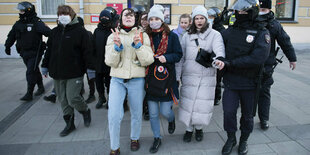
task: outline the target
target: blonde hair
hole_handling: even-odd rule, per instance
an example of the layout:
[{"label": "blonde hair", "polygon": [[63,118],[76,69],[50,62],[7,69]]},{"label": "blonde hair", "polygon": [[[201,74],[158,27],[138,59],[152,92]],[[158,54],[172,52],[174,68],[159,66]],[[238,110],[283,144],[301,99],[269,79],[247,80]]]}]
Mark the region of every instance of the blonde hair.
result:
[{"label": "blonde hair", "polygon": [[181,18],[188,18],[189,19],[189,23],[191,23],[192,18],[191,17],[189,14],[185,13],[186,14],[182,14],[179,18],[179,23],[181,20]]}]

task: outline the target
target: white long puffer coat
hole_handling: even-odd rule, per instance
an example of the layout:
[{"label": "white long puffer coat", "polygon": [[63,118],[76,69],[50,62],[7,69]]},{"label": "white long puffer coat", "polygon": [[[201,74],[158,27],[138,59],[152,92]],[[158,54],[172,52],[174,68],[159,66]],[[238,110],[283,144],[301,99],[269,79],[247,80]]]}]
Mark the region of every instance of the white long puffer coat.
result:
[{"label": "white long puffer coat", "polygon": [[214,101],[216,81],[216,69],[212,67],[206,68],[195,61],[196,55],[197,57],[198,48],[194,40],[198,38],[199,46],[203,49],[209,51],[213,51],[216,55],[216,57],[225,57],[225,52],[224,45],[222,37],[220,33],[210,28],[208,28],[204,33],[192,34],[187,33],[183,36],[181,44],[183,53],[183,56],[181,60],[178,64],[177,71],[177,80],[181,79],[182,84],[180,93],[179,116],[179,120],[183,122],[186,126],[193,125],[208,125],[212,116]]}]

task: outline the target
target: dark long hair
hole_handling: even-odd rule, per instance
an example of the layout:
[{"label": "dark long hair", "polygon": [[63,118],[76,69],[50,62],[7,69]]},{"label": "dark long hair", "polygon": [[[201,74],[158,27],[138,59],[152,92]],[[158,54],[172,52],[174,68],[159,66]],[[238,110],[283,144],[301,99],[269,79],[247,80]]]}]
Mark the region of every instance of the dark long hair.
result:
[{"label": "dark long hair", "polygon": [[[126,8],[122,10],[120,17],[120,28],[123,28],[124,26],[122,22],[122,17],[125,11],[128,10],[128,13],[124,16],[131,15],[131,14],[135,17],[135,13],[133,9],[129,8]],[[136,21],[138,20],[135,19],[135,23],[132,28],[134,27],[138,27],[138,23]]]},{"label": "dark long hair", "polygon": [[[193,19],[193,22],[190,26],[189,31],[188,29],[188,34],[194,34],[198,33],[197,28],[195,24],[195,16]],[[200,31],[200,33],[204,33],[209,27],[209,24],[207,20],[205,16],[204,18],[206,19],[205,22],[205,24],[203,26]]]},{"label": "dark long hair", "polygon": [[[168,25],[164,22],[163,21],[161,28],[163,27],[164,28],[163,32],[167,33],[168,36],[170,32],[171,31]],[[149,26],[151,25],[149,24],[146,29],[146,33],[150,36],[151,36],[152,30],[153,29]]]}]

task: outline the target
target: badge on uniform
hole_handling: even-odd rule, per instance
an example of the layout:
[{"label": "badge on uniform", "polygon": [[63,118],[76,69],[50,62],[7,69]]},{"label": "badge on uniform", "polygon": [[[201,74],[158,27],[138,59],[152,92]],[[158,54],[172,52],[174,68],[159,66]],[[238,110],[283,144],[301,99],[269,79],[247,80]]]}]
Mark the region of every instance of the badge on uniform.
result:
[{"label": "badge on uniform", "polygon": [[248,35],[246,39],[246,40],[248,43],[252,43],[254,40],[254,36],[252,35]]},{"label": "badge on uniform", "polygon": [[270,35],[269,34],[265,34],[265,39],[268,44],[270,43]]},{"label": "badge on uniform", "polygon": [[32,27],[27,27],[27,31],[29,31],[29,33],[32,29]]}]

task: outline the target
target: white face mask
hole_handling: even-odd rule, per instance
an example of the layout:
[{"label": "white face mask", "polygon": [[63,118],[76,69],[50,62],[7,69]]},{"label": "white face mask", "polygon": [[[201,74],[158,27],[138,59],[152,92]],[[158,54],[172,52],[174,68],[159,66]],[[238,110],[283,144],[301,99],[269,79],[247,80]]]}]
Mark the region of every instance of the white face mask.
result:
[{"label": "white face mask", "polygon": [[160,28],[162,24],[162,22],[160,21],[152,21],[150,22],[150,26],[152,29],[156,29],[155,30]]},{"label": "white face mask", "polygon": [[259,12],[259,15],[264,15],[268,14],[268,12]]},{"label": "white face mask", "polygon": [[208,23],[213,24],[214,20],[215,19],[209,19],[208,17]]},{"label": "white face mask", "polygon": [[65,26],[66,25],[70,23],[71,21],[71,17],[68,15],[60,15],[58,18],[59,22],[63,25]]}]

